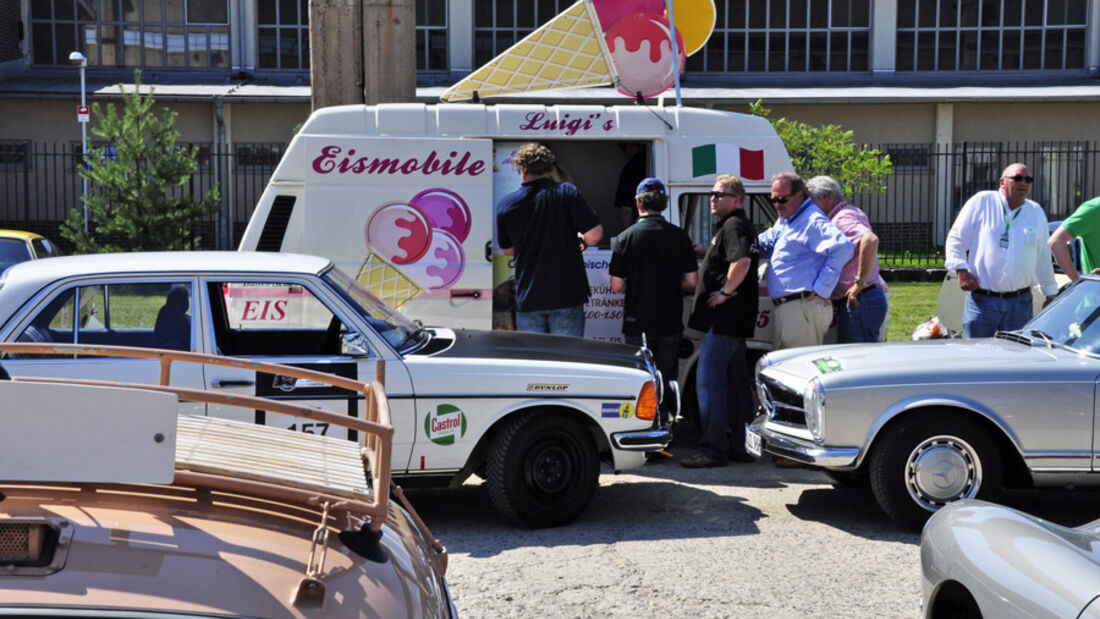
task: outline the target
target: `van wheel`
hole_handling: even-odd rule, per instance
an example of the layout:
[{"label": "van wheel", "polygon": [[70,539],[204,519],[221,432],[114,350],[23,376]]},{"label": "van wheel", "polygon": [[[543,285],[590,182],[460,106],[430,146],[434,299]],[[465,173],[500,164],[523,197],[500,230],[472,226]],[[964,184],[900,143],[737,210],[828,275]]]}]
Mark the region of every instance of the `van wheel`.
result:
[{"label": "van wheel", "polygon": [[1002,490],[1003,464],[996,444],[985,428],[973,420],[943,413],[908,417],[891,428],[871,454],[870,471],[871,488],[878,503],[892,519],[918,530],[933,513],[948,503],[965,498],[994,499]]},{"label": "van wheel", "polygon": [[588,506],[598,484],[599,464],[595,442],[587,429],[572,419],[560,414],[530,411],[519,415],[505,424],[492,443],[486,468],[488,492],[494,507],[503,515],[519,523],[533,527],[546,527],[564,524],[576,519]]}]

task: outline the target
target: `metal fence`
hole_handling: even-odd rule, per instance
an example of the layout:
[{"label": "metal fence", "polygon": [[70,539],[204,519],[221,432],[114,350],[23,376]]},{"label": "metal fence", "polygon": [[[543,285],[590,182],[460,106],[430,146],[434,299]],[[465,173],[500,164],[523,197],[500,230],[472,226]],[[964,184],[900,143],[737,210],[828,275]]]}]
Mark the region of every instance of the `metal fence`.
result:
[{"label": "metal fence", "polygon": [[[67,250],[71,249],[59,233],[61,224],[68,218],[71,211],[81,209],[82,181],[79,172],[81,143],[42,144],[25,141],[0,142],[0,227],[27,230],[49,236]],[[174,195],[200,198],[215,185],[220,188],[221,208],[203,221],[195,232],[203,249],[231,249],[237,246],[254,207],[285,150],[285,143],[249,143],[234,145],[232,152],[224,152],[207,144],[198,144],[197,171],[187,182],[171,190]]]},{"label": "metal fence", "polygon": [[[884,266],[941,266],[945,235],[963,203],[978,190],[995,188],[1001,171],[1012,162],[1026,163],[1035,179],[1031,197],[1044,207],[1051,222],[1064,219],[1083,201],[1100,193],[1099,146],[1096,141],[1071,142],[983,143],[957,143],[946,147],[933,144],[886,144],[869,146],[891,155],[895,172],[888,178],[886,194],[867,193],[848,196],[850,202],[865,209],[880,240],[880,252]],[[64,244],[57,231],[72,209],[80,209],[81,179],[78,173],[80,143],[37,144],[26,141],[0,141],[0,226],[40,232]],[[286,147],[277,143],[236,144],[230,153],[200,144],[197,173],[183,186],[176,189],[181,195],[200,196],[216,183],[221,187],[222,209],[200,225],[201,247],[208,249],[231,249],[237,246],[252,211]]]}]

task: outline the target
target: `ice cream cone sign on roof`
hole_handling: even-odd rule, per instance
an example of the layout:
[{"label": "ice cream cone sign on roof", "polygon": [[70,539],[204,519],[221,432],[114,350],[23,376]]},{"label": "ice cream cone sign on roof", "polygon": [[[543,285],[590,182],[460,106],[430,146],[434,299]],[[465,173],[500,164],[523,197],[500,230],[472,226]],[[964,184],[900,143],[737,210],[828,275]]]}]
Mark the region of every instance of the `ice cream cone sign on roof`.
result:
[{"label": "ice cream cone sign on roof", "polygon": [[613,85],[629,97],[658,95],[672,86],[684,66],[684,57],[701,49],[713,30],[716,12],[713,0],[669,0],[667,7],[665,0],[580,0],[545,24],[447,90],[441,98],[446,101],[459,101],[498,95],[562,88]]}]

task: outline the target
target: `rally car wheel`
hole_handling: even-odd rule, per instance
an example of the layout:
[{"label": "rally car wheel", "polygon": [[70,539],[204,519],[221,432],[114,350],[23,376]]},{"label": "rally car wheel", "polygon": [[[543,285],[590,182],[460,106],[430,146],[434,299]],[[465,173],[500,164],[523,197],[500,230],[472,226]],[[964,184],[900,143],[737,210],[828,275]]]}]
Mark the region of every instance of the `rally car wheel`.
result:
[{"label": "rally car wheel", "polygon": [[1001,490],[1003,474],[999,450],[985,428],[975,421],[956,414],[936,413],[905,418],[889,430],[871,455],[870,482],[876,500],[892,519],[918,530],[934,512],[948,503],[965,498],[993,499]]},{"label": "rally car wheel", "polygon": [[497,434],[491,447],[486,469],[489,496],[496,509],[510,519],[531,527],[549,527],[567,523],[577,518],[589,504],[598,484],[599,462],[595,442],[587,429],[577,422],[561,414],[530,411],[511,419]]}]

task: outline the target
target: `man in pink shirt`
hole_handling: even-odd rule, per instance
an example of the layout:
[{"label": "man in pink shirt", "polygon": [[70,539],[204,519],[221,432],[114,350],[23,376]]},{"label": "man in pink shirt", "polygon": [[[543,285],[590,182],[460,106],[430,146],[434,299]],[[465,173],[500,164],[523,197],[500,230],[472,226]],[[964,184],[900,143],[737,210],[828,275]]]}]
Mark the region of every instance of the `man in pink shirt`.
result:
[{"label": "man in pink shirt", "polygon": [[880,331],[888,312],[887,286],[880,276],[877,252],[879,239],[872,231],[867,215],[857,207],[847,203],[844,193],[838,182],[829,176],[818,176],[807,181],[806,188],[813,202],[829,217],[832,222],[856,247],[855,256],[842,268],[837,285],[831,296],[838,325],[838,339],[839,343],[872,342],[880,341]]}]

